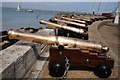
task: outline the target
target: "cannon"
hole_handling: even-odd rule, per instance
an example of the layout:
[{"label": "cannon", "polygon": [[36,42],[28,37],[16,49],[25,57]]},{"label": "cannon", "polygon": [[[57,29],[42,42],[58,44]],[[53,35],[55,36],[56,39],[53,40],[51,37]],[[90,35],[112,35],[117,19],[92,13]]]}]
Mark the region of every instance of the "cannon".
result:
[{"label": "cannon", "polygon": [[8,33],[8,37],[11,39],[15,39],[29,41],[39,43],[51,45],[50,48],[49,65],[49,74],[54,77],[61,77],[64,73],[66,69],[65,63],[66,65],[66,60],[69,60],[70,68],[68,69],[72,69],[72,66],[82,67],[86,67],[94,69],[96,72],[98,77],[103,78],[108,78],[111,74],[112,73],[111,69],[112,69],[114,64],[114,60],[109,57],[108,58],[106,54],[109,50],[109,48],[101,44],[90,41],[77,39],[76,38],[72,38],[56,36],[46,36],[30,33],[23,33],[12,30],[9,30]]},{"label": "cannon", "polygon": [[86,33],[85,33],[83,29],[79,29],[72,27],[59,25],[59,24],[52,23],[44,20],[41,20],[40,23],[43,24],[57,28],[63,28],[67,30],[68,30],[81,34],[88,34]]},{"label": "cannon", "polygon": [[74,28],[84,29],[84,32],[87,32],[88,30],[88,28],[86,24],[83,24],[70,21],[62,20],[55,18],[54,17],[54,21],[55,21],[67,24],[67,26],[76,27]]},{"label": "cannon", "polygon": [[94,22],[90,19],[82,18],[84,19],[80,19],[80,20],[85,21],[89,24],[87,25],[90,25]]},{"label": "cannon", "polygon": [[90,51],[100,53],[104,53],[108,52],[109,48],[100,44],[93,42],[87,41],[86,39],[86,41],[74,38],[63,37],[55,36],[46,36],[38,35],[27,33],[21,33],[13,30],[9,30],[11,31],[8,31],[9,39],[17,39],[29,41],[33,42],[46,44],[51,45],[55,44],[60,45],[68,46],[70,48],[77,48],[81,50],[84,49],[82,50],[86,50],[86,49]]},{"label": "cannon", "polygon": [[63,20],[59,20],[61,19],[54,18],[55,21],[64,23],[69,24],[75,25],[81,28],[83,28],[87,26],[86,24],[82,24],[74,22]]},{"label": "cannon", "polygon": [[61,17],[62,19],[75,22],[84,24],[88,24],[84,21],[78,20],[65,17]]},{"label": "cannon", "polygon": [[90,19],[81,19],[83,18],[79,19],[81,18],[77,19],[78,18],[73,19],[64,17],[62,17],[62,19],[69,20],[80,23],[84,23],[88,25],[91,25],[92,24],[92,20]]},{"label": "cannon", "polygon": [[[66,36],[73,37],[74,37],[82,39],[88,40],[88,33],[85,32],[84,29],[80,29],[73,27],[60,25],[55,23],[50,22],[43,20],[41,20],[40,23],[43,24],[54,27],[59,29],[58,32],[58,36],[63,36],[68,37]],[[87,29],[88,29],[88,27],[84,27]]]}]

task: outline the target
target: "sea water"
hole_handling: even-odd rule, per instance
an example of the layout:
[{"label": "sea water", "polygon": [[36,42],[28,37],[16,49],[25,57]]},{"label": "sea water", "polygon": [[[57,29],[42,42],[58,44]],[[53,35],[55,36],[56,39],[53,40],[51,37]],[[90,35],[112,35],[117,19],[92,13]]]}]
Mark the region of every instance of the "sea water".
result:
[{"label": "sea water", "polygon": [[39,23],[40,20],[48,20],[54,16],[54,15],[58,13],[57,11],[51,11],[37,10],[33,10],[33,12],[26,12],[26,10],[24,9],[20,11],[22,12],[17,12],[15,8],[7,8],[3,7],[2,10],[2,31],[12,29],[18,29],[22,27],[29,27],[36,28],[45,27],[45,25]]}]

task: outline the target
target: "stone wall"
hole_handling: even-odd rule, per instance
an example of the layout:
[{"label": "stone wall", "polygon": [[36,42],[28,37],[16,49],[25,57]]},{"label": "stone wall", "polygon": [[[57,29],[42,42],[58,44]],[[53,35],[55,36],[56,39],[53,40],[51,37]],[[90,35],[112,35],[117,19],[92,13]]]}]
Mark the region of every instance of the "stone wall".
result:
[{"label": "stone wall", "polygon": [[[18,41],[18,42],[11,46],[1,51],[0,52],[0,79],[9,78],[9,79],[12,78],[16,79],[17,78],[23,78],[24,76],[29,70],[38,58],[39,58],[40,54],[44,52],[45,48],[47,48],[45,44],[41,44],[33,43],[25,41]],[[50,29],[41,29],[43,30],[39,30],[38,33],[35,34],[50,35],[54,35],[54,30],[52,29],[48,30]]]}]

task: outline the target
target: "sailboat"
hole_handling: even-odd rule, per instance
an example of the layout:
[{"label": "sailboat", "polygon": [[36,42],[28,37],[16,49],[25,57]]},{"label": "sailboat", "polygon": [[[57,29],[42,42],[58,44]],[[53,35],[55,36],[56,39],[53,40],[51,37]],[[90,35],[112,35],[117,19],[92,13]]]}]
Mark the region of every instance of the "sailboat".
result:
[{"label": "sailboat", "polygon": [[34,10],[31,9],[27,10],[27,12],[34,12],[32,11]]},{"label": "sailboat", "polygon": [[21,11],[21,5],[20,7],[19,3],[16,11]]}]

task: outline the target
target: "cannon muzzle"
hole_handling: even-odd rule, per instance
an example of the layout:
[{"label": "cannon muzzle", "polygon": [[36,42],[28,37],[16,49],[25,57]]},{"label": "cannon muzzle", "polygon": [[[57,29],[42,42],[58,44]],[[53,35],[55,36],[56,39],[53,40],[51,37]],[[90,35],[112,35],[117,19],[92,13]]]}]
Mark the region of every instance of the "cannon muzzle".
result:
[{"label": "cannon muzzle", "polygon": [[62,28],[66,30],[72,31],[80,34],[86,35],[89,34],[85,32],[84,29],[80,29],[73,27],[68,26],[64,26],[54,23],[43,20],[41,20],[40,23],[43,24],[53,27],[58,28]]},{"label": "cannon muzzle", "polygon": [[37,43],[39,43],[51,45],[63,45],[68,47],[69,48],[75,48],[81,50],[86,50],[92,52],[101,53],[105,53],[109,51],[109,48],[105,46],[104,46],[101,44],[100,44],[93,42],[82,40],[74,38],[63,37],[55,36],[45,36],[36,34],[28,33],[23,33],[12,30],[10,30],[9,32],[8,30],[8,35],[10,39],[15,39],[29,41]]}]

